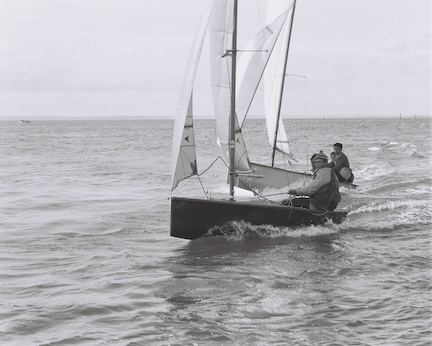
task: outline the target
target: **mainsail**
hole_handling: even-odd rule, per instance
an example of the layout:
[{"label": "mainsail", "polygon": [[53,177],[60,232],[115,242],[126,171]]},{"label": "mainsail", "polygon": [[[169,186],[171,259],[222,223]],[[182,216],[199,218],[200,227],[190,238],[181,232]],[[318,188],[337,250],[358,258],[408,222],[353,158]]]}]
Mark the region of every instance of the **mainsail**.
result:
[{"label": "mainsail", "polygon": [[[218,141],[224,154],[228,157],[229,122],[229,118],[231,106],[231,67],[232,65],[231,46],[233,31],[233,8],[234,4],[233,0],[216,0],[214,4],[209,26],[210,67],[211,83],[214,109],[218,135]],[[234,164],[237,171],[250,171],[249,161],[246,148],[236,116],[235,130],[236,128],[236,139]]]},{"label": "mainsail", "polygon": [[206,34],[209,20],[213,4],[213,1],[210,1],[201,18],[198,29],[196,33],[190,53],[179,101],[174,127],[173,143],[172,150],[172,191],[176,188],[181,181],[193,175],[197,175],[196,153],[193,126],[193,87]]}]

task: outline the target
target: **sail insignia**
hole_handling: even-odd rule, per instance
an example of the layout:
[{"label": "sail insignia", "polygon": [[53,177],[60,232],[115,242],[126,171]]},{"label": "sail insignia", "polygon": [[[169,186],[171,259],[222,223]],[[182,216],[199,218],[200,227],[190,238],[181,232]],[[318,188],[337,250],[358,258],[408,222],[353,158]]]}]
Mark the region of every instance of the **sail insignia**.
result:
[{"label": "sail insignia", "polygon": [[191,96],[183,130],[182,139],[180,145],[178,158],[176,164],[175,173],[173,179],[173,189],[183,180],[197,174],[196,152],[195,143],[193,124],[192,109],[192,94]]}]

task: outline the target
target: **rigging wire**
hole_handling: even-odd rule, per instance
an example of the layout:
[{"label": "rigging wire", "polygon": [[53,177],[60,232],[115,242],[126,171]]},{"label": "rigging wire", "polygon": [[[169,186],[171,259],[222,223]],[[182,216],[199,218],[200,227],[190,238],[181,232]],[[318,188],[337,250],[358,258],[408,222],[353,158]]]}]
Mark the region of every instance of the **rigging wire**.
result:
[{"label": "rigging wire", "polygon": [[[309,131],[308,106],[307,102],[308,98],[308,82],[305,77],[303,82],[304,102],[304,116],[306,127],[305,141],[306,143],[306,167],[307,171],[311,171],[311,163],[310,159],[311,155],[310,152]],[[301,15],[302,21],[301,20],[303,33],[302,37],[303,43],[303,48],[304,46],[302,57],[303,67],[303,71],[305,71],[305,75],[308,75],[308,72],[306,68],[306,48],[305,50],[306,44],[306,23],[305,14],[307,11],[302,7]],[[307,7],[307,1],[303,2],[305,7]]]},{"label": "rigging wire", "polygon": [[[306,79],[305,77],[303,85],[304,101],[304,107],[303,111],[306,124],[306,132],[305,136],[306,148],[306,168],[308,172],[311,168],[310,167],[311,162],[310,162],[309,139],[308,133],[309,133],[308,129],[309,127],[307,113],[307,102]],[[303,7],[301,12],[302,14],[301,18],[302,18],[301,24],[302,22],[302,29],[303,33],[302,38],[303,42],[303,46],[304,48],[306,44],[305,35],[305,17],[304,13],[305,13]],[[303,63],[303,70],[306,75],[305,52],[304,54],[305,49],[303,49],[302,61]],[[306,6],[305,2],[304,1],[304,6]]]},{"label": "rigging wire", "polygon": [[[216,157],[216,159],[209,165],[207,169],[204,170],[199,176],[199,177],[206,173],[211,167],[212,171],[211,169],[210,180],[210,185],[211,191],[213,190],[215,181],[214,178],[218,174],[215,174],[215,170],[214,165],[220,158],[226,166],[226,164],[222,157],[216,154],[216,149],[219,153],[220,152],[220,148],[218,148],[218,144],[214,145],[212,145],[212,157]],[[213,134],[212,138],[218,138],[217,122],[213,120],[212,130],[213,128]],[[211,193],[210,193],[208,198],[211,198]]]}]

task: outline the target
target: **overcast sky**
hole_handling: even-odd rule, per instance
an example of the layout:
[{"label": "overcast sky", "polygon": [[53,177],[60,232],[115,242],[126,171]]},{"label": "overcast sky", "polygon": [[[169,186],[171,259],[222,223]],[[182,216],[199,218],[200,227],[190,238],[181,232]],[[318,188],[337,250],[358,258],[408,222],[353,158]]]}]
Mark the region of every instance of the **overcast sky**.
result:
[{"label": "overcast sky", "polygon": [[[73,116],[78,117],[101,116],[162,116],[171,117],[175,115],[184,70],[196,27],[207,0],[0,0],[0,116]],[[299,0],[297,10],[288,73],[302,75],[307,78],[292,77],[287,83],[286,115],[329,116],[386,116],[431,115],[431,0]],[[198,76],[195,113],[208,116],[212,111],[208,93],[203,92],[208,83],[205,69],[209,64],[204,53],[203,66]],[[252,3],[256,0],[240,0],[241,6]],[[255,15],[257,6],[251,6],[250,16]]]}]

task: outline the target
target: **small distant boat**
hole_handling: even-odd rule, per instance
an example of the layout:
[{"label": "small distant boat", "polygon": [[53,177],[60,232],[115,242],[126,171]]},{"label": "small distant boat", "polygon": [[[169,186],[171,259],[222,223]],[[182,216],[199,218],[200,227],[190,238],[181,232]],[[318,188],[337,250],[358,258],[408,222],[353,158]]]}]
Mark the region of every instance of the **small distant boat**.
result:
[{"label": "small distant boat", "polygon": [[19,122],[24,123],[26,123],[27,124],[32,122],[29,120],[24,120],[24,119]]},{"label": "small distant boat", "polygon": [[[193,239],[209,235],[218,235],[217,228],[229,222],[241,220],[256,225],[267,225],[287,227],[305,225],[321,225],[330,220],[337,224],[342,223],[349,211],[338,209],[320,214],[314,214],[309,209],[271,201],[258,194],[253,200],[236,201],[234,197],[234,186],[255,191],[272,185],[273,173],[280,173],[283,179],[289,173],[291,182],[303,178],[311,179],[310,175],[297,172],[289,172],[273,167],[255,164],[249,161],[239,119],[242,103],[237,106],[237,98],[242,99],[242,91],[236,88],[237,62],[237,0],[212,0],[202,17],[192,49],[180,97],[180,101],[174,127],[172,159],[171,218],[170,236]],[[179,197],[174,196],[174,191],[180,182],[192,176],[198,176],[193,119],[193,87],[207,27],[209,32],[211,63],[211,75],[218,139],[228,166],[229,196],[225,199],[201,198]],[[253,41],[259,43],[258,48],[270,51],[285,25],[291,27],[295,6],[294,0],[290,7],[281,12],[279,16],[258,33]],[[240,77],[245,73],[255,73],[256,69],[246,67],[245,71],[238,72]],[[238,181],[248,182],[252,179],[257,182],[248,186]],[[252,78],[253,84],[258,83],[261,76]],[[253,97],[256,91],[252,89],[248,97]],[[268,43],[268,50],[262,41],[263,37]],[[260,183],[266,177],[268,181]]]}]

